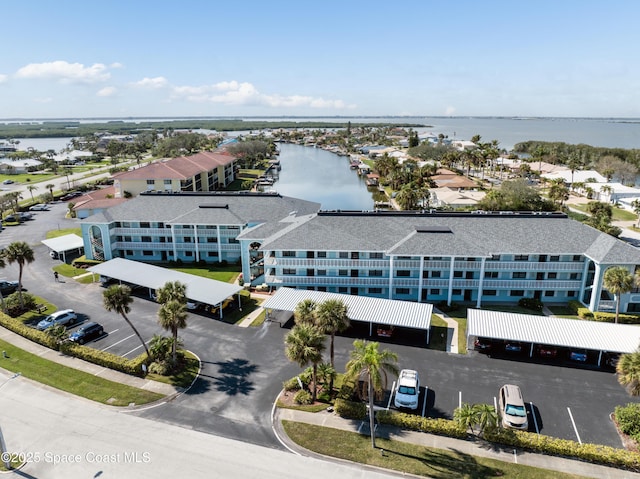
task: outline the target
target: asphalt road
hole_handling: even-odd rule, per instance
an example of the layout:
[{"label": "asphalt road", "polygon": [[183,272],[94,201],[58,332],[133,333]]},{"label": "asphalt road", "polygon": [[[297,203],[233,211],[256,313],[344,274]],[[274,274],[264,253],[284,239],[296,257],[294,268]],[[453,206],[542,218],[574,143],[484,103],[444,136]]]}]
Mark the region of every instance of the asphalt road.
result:
[{"label": "asphalt road", "polygon": [[[530,430],[557,437],[620,447],[621,443],[608,416],[616,406],[626,404],[632,400],[618,384],[613,373],[561,364],[557,365],[535,364],[527,360],[499,359],[472,352],[466,355],[453,355],[418,347],[401,346],[386,342],[384,346],[398,353],[400,368],[416,369],[420,372],[423,389],[418,414],[424,412],[431,416],[450,417],[460,402],[493,404],[501,386],[509,382],[520,386],[528,407]],[[299,368],[284,356],[284,337],[288,330],[275,323],[268,323],[258,328],[241,328],[195,314],[190,314],[187,328],[180,333],[186,347],[198,355],[203,363],[202,376],[188,393],[165,405],[135,413],[140,416],[196,430],[273,448],[281,447],[272,433],[270,415],[273,403],[284,381],[299,373]],[[68,279],[55,283],[51,268],[57,262],[49,257],[47,248],[39,243],[49,229],[73,227],[77,222],[64,218],[65,204],[58,204],[50,211],[37,213],[35,219],[19,226],[7,228],[0,234],[0,246],[15,240],[27,240],[34,248],[37,260],[25,268],[23,283],[30,292],[47,298],[61,309],[73,308],[82,319],[96,321],[104,325],[107,336],[88,345],[131,357],[143,352],[142,347],[121,317],[102,308],[102,287],[98,284],[83,285]],[[157,303],[136,296],[129,316],[147,341],[162,331],[157,322]],[[354,339],[339,336],[336,340],[336,367],[343,371]],[[17,266],[8,264],[3,273],[7,279],[17,279]]]}]

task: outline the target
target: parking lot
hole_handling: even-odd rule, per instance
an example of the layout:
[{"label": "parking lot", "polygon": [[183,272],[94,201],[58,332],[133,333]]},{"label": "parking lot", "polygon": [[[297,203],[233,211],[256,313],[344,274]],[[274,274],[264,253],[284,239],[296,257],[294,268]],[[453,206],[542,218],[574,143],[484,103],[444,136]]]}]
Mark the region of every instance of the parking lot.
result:
[{"label": "parking lot", "polygon": [[[615,407],[632,401],[611,372],[568,362],[548,364],[529,361],[526,357],[502,356],[491,357],[472,351],[465,355],[450,354],[421,347],[425,337],[421,333],[413,345],[399,345],[387,342],[381,345],[399,354],[399,367],[419,370],[422,386],[417,413],[435,417],[452,417],[454,409],[462,403],[481,403],[494,404],[500,387],[505,384],[516,384],[521,388],[528,411],[530,430],[556,437],[621,447],[621,442],[609,416]],[[279,447],[271,432],[270,411],[284,381],[299,372],[301,368],[285,359],[283,339],[289,328],[268,322],[259,328],[240,328],[203,315],[189,313],[187,328],[179,333],[187,347],[202,359],[202,375],[190,393],[160,407],[135,413],[151,418],[270,447]],[[51,268],[60,261],[49,257],[47,248],[39,242],[50,229],[77,227],[77,222],[64,218],[65,204],[57,204],[50,211],[36,212],[33,220],[0,232],[1,245],[24,239],[34,248],[36,262],[25,266],[23,283],[30,292],[48,299],[60,309],[73,308],[83,322],[94,321],[103,325],[106,336],[87,345],[132,358],[143,352],[141,343],[120,315],[105,310],[102,304],[102,287],[99,283],[83,284],[61,277],[61,282],[55,282]],[[147,342],[156,334],[166,334],[157,323],[158,303],[135,296],[129,316]],[[352,335],[336,337],[336,369],[343,372],[354,340]],[[17,279],[17,266],[8,264],[2,273],[7,280]]]}]

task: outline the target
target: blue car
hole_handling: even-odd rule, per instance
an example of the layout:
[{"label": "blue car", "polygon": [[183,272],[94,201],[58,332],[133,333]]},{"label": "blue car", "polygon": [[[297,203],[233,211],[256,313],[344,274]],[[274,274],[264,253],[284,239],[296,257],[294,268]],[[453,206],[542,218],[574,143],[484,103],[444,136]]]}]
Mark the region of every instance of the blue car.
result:
[{"label": "blue car", "polygon": [[587,360],[587,351],[583,349],[579,350],[572,350],[570,353],[570,360],[578,362],[586,362]]}]

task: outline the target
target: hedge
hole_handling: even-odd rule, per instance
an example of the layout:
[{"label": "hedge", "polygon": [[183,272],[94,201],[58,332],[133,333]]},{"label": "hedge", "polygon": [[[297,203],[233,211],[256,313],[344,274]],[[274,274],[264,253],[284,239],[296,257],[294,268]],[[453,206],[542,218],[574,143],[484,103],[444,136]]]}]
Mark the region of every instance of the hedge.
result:
[{"label": "hedge", "polygon": [[43,331],[41,331],[23,324],[22,321],[16,318],[12,318],[3,313],[0,313],[0,325],[30,340],[49,348],[77,358],[131,375],[144,376],[142,365],[147,362],[147,357],[145,353],[131,360],[111,353],[97,350],[89,347],[83,346],[67,341],[60,343],[55,338]]},{"label": "hedge", "polygon": [[[591,320],[601,322],[615,322],[615,313],[605,312],[592,312],[579,301],[573,300],[568,302],[568,307],[581,319]],[[640,324],[640,315],[621,313],[618,316],[618,322],[622,324]]]},{"label": "hedge", "polygon": [[[510,429],[498,428],[492,430],[485,430],[482,438],[493,443],[515,447],[533,452],[576,459],[597,464],[640,472],[640,453],[601,445],[580,443],[569,440],[554,438],[549,436]],[[462,439],[469,437],[467,431],[454,420],[429,418],[392,411],[379,411],[376,416],[380,423],[392,425],[397,427]],[[366,416],[366,407],[364,403],[353,402],[340,399],[335,400],[335,412],[343,417],[363,420]]]}]

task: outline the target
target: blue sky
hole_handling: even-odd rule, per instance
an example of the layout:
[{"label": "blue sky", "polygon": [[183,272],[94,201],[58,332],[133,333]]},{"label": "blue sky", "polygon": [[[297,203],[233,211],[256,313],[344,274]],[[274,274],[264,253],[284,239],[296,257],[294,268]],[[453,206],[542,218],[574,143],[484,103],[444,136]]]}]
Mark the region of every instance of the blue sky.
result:
[{"label": "blue sky", "polygon": [[640,2],[620,0],[601,2],[587,0],[523,1],[459,0],[452,2],[422,0],[397,2],[347,0],[299,1],[130,0],[126,1],[25,0],[3,2],[0,59],[0,118],[59,118],[179,116],[362,116],[372,115],[461,116],[539,116],[640,117],[640,65],[638,61]]}]

